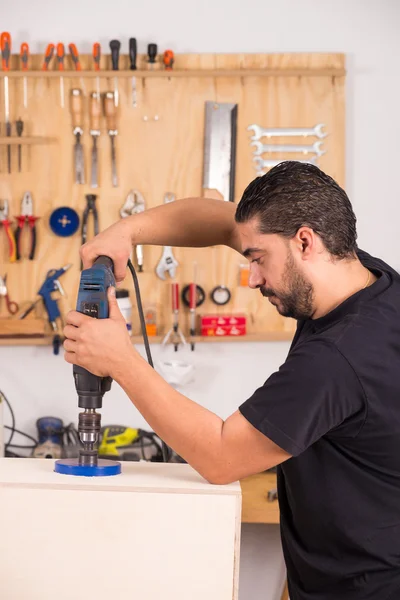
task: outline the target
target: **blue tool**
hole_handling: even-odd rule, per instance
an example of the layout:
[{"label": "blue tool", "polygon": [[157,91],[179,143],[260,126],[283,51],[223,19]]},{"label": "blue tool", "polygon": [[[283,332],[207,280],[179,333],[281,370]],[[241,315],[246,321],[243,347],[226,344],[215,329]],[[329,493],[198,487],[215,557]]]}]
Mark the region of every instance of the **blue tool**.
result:
[{"label": "blue tool", "polygon": [[[44,281],[37,294],[42,298],[48,317],[49,322],[55,333],[53,340],[53,348],[54,354],[58,355],[61,342],[60,336],[58,333],[58,327],[57,320],[60,316],[60,312],[58,307],[57,300],[52,297],[52,292],[59,291],[64,294],[63,288],[58,280],[60,276],[64,274],[72,265],[68,264],[60,269],[53,269],[48,272]],[[33,303],[20,315],[19,319],[24,319],[33,309],[38,301],[38,300]]]},{"label": "blue tool", "polygon": [[50,217],[49,224],[52,231],[57,235],[63,237],[68,237],[74,234],[78,229],[80,220],[77,212],[73,209],[69,207],[59,207],[53,211]]},{"label": "blue tool", "polygon": [[[111,377],[98,377],[80,366],[74,365],[73,372],[78,398],[78,406],[85,410],[79,414],[78,432],[81,443],[78,459],[63,459],[56,461],[54,470],[58,473],[79,476],[106,476],[119,474],[122,466],[117,462],[103,459],[99,460],[97,448],[101,429],[101,415],[95,410],[102,407],[102,400],[104,393],[110,390],[112,382]],[[112,261],[109,257],[99,256],[91,268],[82,270],[77,302],[77,311],[92,317],[101,319],[108,318],[109,314],[107,291],[110,286],[115,286],[115,281]]]}]

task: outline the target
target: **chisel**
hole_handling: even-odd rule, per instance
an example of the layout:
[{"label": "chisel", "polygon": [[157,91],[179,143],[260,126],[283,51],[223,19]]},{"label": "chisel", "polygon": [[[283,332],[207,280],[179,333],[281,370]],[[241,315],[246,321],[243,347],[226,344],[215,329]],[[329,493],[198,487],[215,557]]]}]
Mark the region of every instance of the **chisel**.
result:
[{"label": "chisel", "polygon": [[[11,50],[11,35],[7,32],[2,32],[0,40],[2,55],[2,65],[3,71],[7,72],[10,70]],[[6,132],[6,136],[9,137],[11,136],[11,126],[9,110],[9,83],[7,74],[4,78],[4,102],[5,112]],[[8,173],[11,173],[11,145],[7,145],[8,167]]]},{"label": "chisel", "polygon": [[[110,44],[112,63],[112,70],[118,71],[119,67],[119,56],[121,44],[119,40],[110,40]],[[114,98],[115,106],[117,107],[119,103],[118,81],[118,77],[114,77]]]},{"label": "chisel", "polygon": [[[57,43],[57,56],[58,70],[63,73],[64,70],[65,47],[63,43]],[[64,84],[64,80],[63,76],[60,76],[60,99],[61,107],[64,108],[65,104]]]},{"label": "chisel", "polygon": [[70,108],[72,117],[73,133],[76,137],[76,142],[74,148],[75,179],[75,182],[79,184],[84,184],[84,158],[83,147],[81,141],[81,137],[83,133],[82,123],[83,125],[83,95],[81,90],[77,88],[71,89]]},{"label": "chisel", "polygon": [[90,134],[92,137],[93,142],[92,149],[91,172],[91,188],[98,188],[98,157],[97,140],[100,135],[100,121],[101,109],[100,94],[97,92],[92,92],[90,96],[90,104],[89,108],[90,116]]},{"label": "chisel", "polygon": [[157,44],[151,43],[149,44],[148,45],[148,64],[150,69],[154,69],[155,61],[156,63],[157,51]]},{"label": "chisel", "polygon": [[[17,136],[20,137],[22,136],[24,125],[23,121],[19,118],[16,122],[16,126]],[[18,171],[21,172],[22,166],[22,145],[18,143]]]},{"label": "chisel", "polygon": [[[137,56],[137,45],[136,38],[129,38],[129,46],[130,66],[130,70],[136,70],[137,68],[136,64]],[[136,78],[137,77],[132,77],[132,106],[136,108],[137,104]]]},{"label": "chisel", "polygon": [[107,125],[108,135],[109,133],[111,144],[111,156],[112,178],[112,185],[117,188],[118,182],[116,166],[115,138],[118,134],[116,122],[116,108],[114,94],[113,92],[107,92],[105,96],[104,107]]},{"label": "chisel", "polygon": [[[21,70],[24,72],[28,72],[29,45],[25,42],[21,44],[20,52],[21,64]],[[23,105],[26,110],[28,103],[28,96],[27,77],[24,76],[23,81]]]}]

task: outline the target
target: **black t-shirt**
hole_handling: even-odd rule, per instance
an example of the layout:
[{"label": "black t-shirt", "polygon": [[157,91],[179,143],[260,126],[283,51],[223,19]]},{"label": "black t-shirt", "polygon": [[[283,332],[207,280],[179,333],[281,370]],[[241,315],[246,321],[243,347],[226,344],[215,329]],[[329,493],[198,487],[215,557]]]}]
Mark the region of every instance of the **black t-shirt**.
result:
[{"label": "black t-shirt", "polygon": [[360,261],[379,278],[374,284],[352,296],[324,317],[300,321],[286,361],[239,409],[250,423],[293,457],[278,467],[278,492],[281,516],[281,535],[287,570],[291,600],[400,600],[400,276],[382,261],[359,250]]}]

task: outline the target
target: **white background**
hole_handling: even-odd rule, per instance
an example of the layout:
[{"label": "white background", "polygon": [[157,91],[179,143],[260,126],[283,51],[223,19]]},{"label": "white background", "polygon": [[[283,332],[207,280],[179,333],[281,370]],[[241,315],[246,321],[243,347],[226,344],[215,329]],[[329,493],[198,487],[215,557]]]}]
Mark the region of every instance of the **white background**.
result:
[{"label": "white background", "polygon": [[[153,0],[148,2],[91,0],[60,2],[46,0],[14,0],[8,3],[2,2],[2,30],[11,31],[15,52],[22,41],[28,41],[32,53],[43,52],[48,42],[76,43],[81,53],[90,52],[93,41],[101,41],[104,53],[111,38],[120,38],[125,53],[130,36],[138,38],[139,52],[145,52],[148,42],[156,42],[161,51],[170,46],[177,52],[263,52],[344,52],[347,56],[347,99],[346,154],[347,176],[346,189],[353,203],[358,218],[359,246],[390,262],[397,269],[400,265],[399,248],[400,198],[398,178],[400,159],[400,83],[400,3],[396,0],[249,0],[245,2],[237,0]],[[34,433],[36,418],[47,414],[60,416],[65,422],[76,421],[78,411],[70,366],[60,357],[53,357],[49,348],[0,348],[0,387],[12,401],[16,414],[18,427]],[[188,396],[213,410],[222,417],[226,417],[284,361],[288,348],[287,343],[200,344],[196,352],[197,380],[184,391]],[[280,597],[278,589],[283,573],[277,527],[252,525],[243,527],[241,574],[241,600],[276,600]],[[112,422],[147,427],[140,416],[115,385],[104,401],[103,424]]]}]

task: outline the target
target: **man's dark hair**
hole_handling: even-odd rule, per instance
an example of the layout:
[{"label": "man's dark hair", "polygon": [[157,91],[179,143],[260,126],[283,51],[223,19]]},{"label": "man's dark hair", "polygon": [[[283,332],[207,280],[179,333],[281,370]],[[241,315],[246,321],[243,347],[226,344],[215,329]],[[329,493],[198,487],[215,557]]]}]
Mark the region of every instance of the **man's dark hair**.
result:
[{"label": "man's dark hair", "polygon": [[244,223],[256,217],[259,219],[260,232],[264,234],[275,233],[291,239],[301,226],[308,226],[319,235],[330,254],[341,259],[353,256],[357,247],[356,218],[350,201],[346,193],[335,181],[316,166],[295,161],[284,161],[262,176],[255,179],[247,186],[237,207],[235,218],[237,223]]}]

